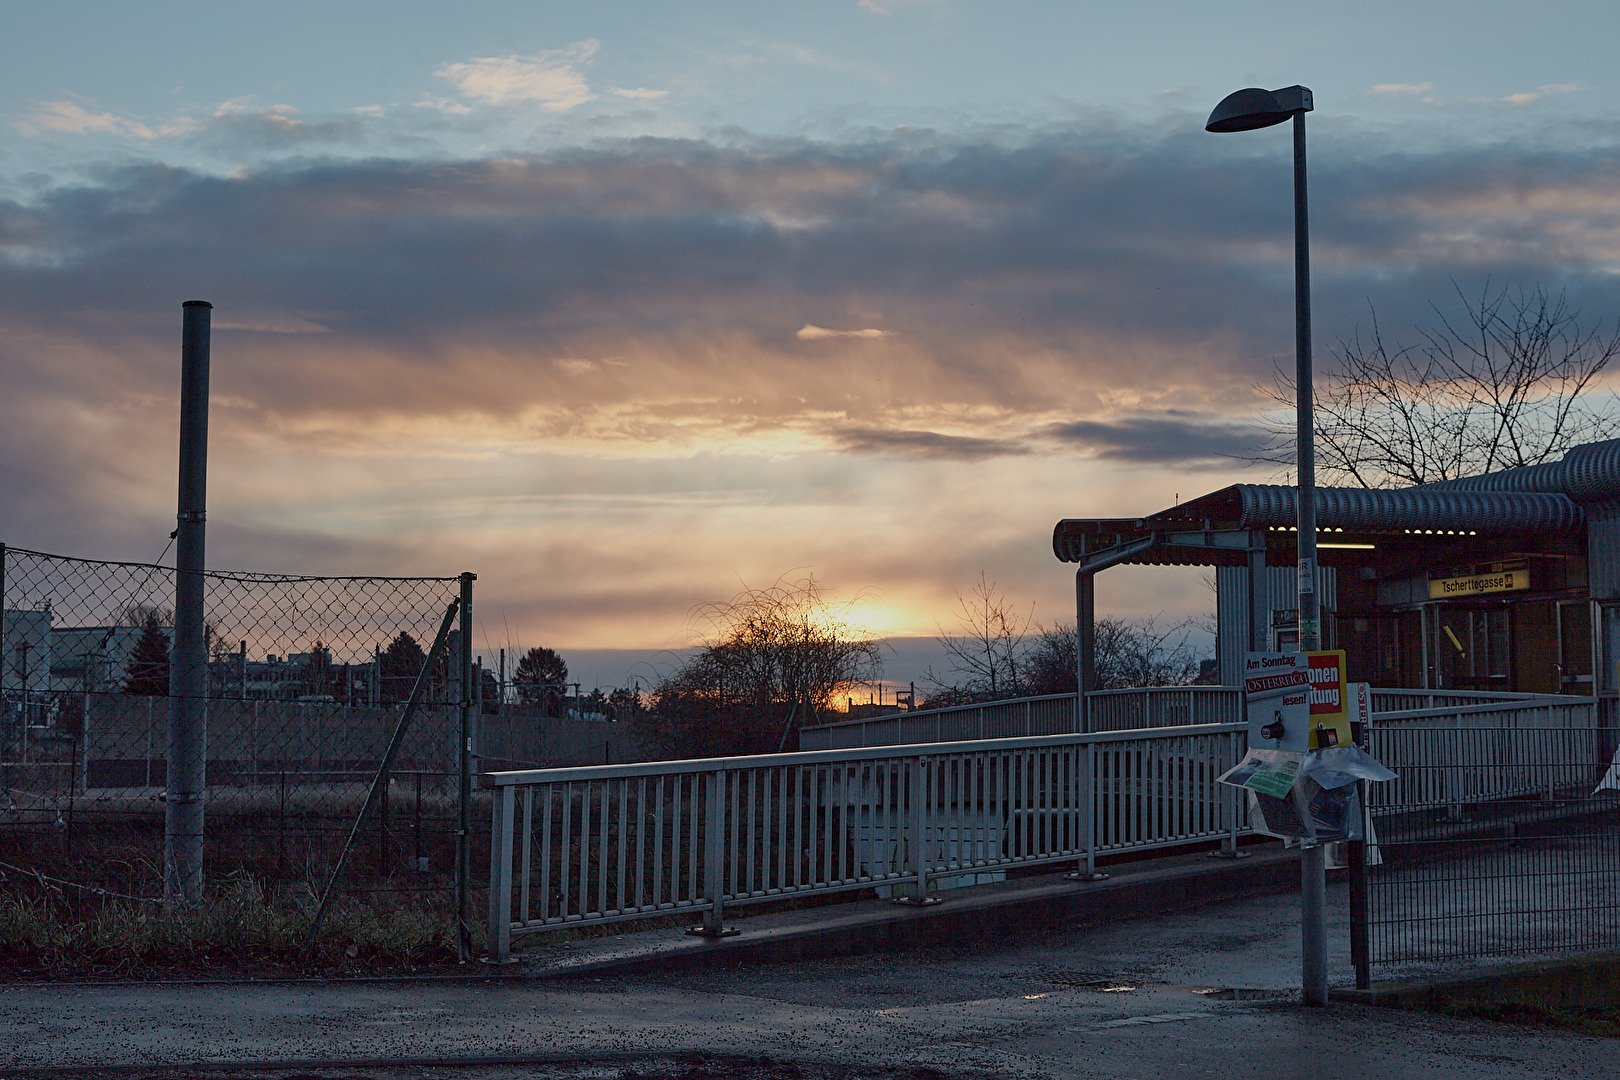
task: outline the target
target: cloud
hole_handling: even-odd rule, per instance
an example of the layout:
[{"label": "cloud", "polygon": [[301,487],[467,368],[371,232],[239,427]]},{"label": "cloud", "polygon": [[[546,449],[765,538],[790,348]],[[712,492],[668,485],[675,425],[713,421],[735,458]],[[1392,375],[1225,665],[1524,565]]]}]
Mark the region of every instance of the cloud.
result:
[{"label": "cloud", "polygon": [[938,0],[858,0],[857,7],[871,14],[884,15],[892,14],[895,10],[901,8],[929,6],[938,2]]},{"label": "cloud", "polygon": [[[1202,136],[1194,116],[1185,135],[1110,126],[980,142],[911,133],[839,142],[645,139],[501,158],[306,157],[215,176],[183,168],[110,165],[0,201],[0,535],[21,546],[152,559],[172,528],[178,303],[193,296],[215,302],[210,538],[220,566],[315,572],[478,572],[482,611],[516,611],[548,642],[657,644],[682,625],[686,605],[805,564],[848,586],[880,585],[921,634],[981,566],[1028,589],[1063,590],[1047,537],[1059,517],[1143,514],[1169,504],[1191,470],[1206,490],[1243,475],[1233,457],[1251,449],[1256,384],[1293,356],[1292,255],[1286,160]],[[1426,304],[1481,281],[1568,284],[1571,303],[1597,315],[1620,309],[1620,151],[1489,145],[1400,153],[1349,132],[1313,158],[1314,313],[1321,366],[1374,302],[1391,335],[1433,318]],[[304,138],[331,118],[245,105],[221,118],[270,137]]]},{"label": "cloud", "polygon": [[413,108],[437,111],[452,115],[470,115],[474,110],[469,106],[452,98],[442,98],[429,96],[415,103]]},{"label": "cloud", "polygon": [[552,50],[529,56],[515,55],[480,58],[441,66],[433,74],[452,82],[464,96],[489,105],[536,104],[548,111],[567,111],[595,99],[584,78],[583,68],[591,62],[600,47],[599,40],[588,39],[560,50]]},{"label": "cloud", "polygon": [[1584,88],[1578,84],[1548,84],[1539,87],[1535,90],[1516,93],[1498,97],[1471,97],[1459,99],[1444,99],[1434,94],[1432,82],[1417,83],[1397,83],[1377,84],[1362,92],[1368,96],[1388,98],[1405,97],[1417,97],[1425,104],[1440,106],[1452,105],[1462,102],[1479,105],[1503,105],[1511,107],[1520,107],[1537,102],[1549,96],[1580,92]]},{"label": "cloud", "polygon": [[626,88],[612,87],[609,91],[617,96],[629,99],[647,101],[664,99],[670,91],[644,88]]},{"label": "cloud", "polygon": [[911,457],[960,461],[978,461],[996,457],[1027,455],[1032,452],[1030,448],[1013,440],[948,435],[930,431],[863,428],[836,429],[834,436],[843,449],[854,453],[895,454]]},{"label": "cloud", "polygon": [[1207,416],[1171,412],[1154,416],[1134,416],[1104,421],[1079,421],[1050,427],[1046,434],[1064,442],[1078,444],[1102,459],[1143,464],[1182,464],[1225,462],[1229,465],[1252,456],[1265,440],[1265,434],[1253,427]]},{"label": "cloud", "polygon": [[1377,84],[1367,89],[1363,93],[1373,96],[1393,97],[1400,96],[1417,96],[1429,94],[1434,90],[1431,82],[1421,83],[1393,83]]},{"label": "cloud", "polygon": [[24,134],[31,136],[46,132],[76,135],[110,134],[148,141],[179,136],[195,130],[196,123],[188,118],[180,118],[155,127],[106,111],[92,111],[74,101],[57,100],[36,103],[34,109],[13,125]]},{"label": "cloud", "polygon": [[1531,91],[1517,93],[1494,99],[1478,99],[1476,100],[1492,101],[1511,106],[1522,106],[1536,102],[1548,96],[1575,93],[1583,88],[1577,84],[1548,84]]},{"label": "cloud", "polygon": [[839,330],[826,328],[807,323],[794,333],[799,340],[821,340],[833,338],[880,339],[890,337],[890,332],[880,329],[870,328],[851,330]]},{"label": "cloud", "polygon": [[306,119],[295,107],[285,104],[258,106],[249,97],[224,102],[216,108],[207,125],[197,131],[197,139],[230,151],[262,152],[302,148],[317,145],[355,145],[362,141],[376,115],[370,110],[351,110],[348,114],[324,119]]}]

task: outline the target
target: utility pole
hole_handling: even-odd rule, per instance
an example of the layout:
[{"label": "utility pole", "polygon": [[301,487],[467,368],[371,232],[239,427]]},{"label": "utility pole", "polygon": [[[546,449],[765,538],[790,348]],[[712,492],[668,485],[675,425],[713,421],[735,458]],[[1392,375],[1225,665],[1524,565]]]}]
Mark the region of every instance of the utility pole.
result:
[{"label": "utility pole", "polygon": [[195,300],[183,303],[182,371],[175,591],[175,633],[170,671],[164,862],[166,902],[172,907],[192,911],[202,902],[205,798],[207,642],[205,628],[205,544],[207,432],[209,402],[211,303]]}]

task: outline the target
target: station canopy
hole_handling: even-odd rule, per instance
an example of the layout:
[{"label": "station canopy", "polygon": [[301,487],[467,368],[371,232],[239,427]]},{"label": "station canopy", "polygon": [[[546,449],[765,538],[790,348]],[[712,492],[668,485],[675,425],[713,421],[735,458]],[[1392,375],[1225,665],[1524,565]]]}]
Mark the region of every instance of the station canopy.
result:
[{"label": "station canopy", "polygon": [[[1405,489],[1316,488],[1319,556],[1324,565],[1366,564],[1376,550],[1381,558],[1432,548],[1435,540],[1463,544],[1470,538],[1579,536],[1587,522],[1586,502],[1620,496],[1620,440],[1574,448],[1563,461]],[[1060,560],[1092,572],[1116,565],[1238,565],[1263,542],[1270,565],[1285,565],[1294,561],[1297,492],[1292,486],[1239,484],[1228,487],[1141,518],[1065,519],[1054,527],[1053,551]]]}]

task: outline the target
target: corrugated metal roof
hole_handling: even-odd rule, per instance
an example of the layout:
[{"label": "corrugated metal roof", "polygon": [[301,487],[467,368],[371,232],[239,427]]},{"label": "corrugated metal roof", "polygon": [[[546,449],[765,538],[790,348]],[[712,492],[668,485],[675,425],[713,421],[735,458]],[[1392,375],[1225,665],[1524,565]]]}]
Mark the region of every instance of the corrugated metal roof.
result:
[{"label": "corrugated metal roof", "polygon": [[1583,503],[1620,496],[1620,439],[1573,446],[1560,461],[1543,463],[1427,485],[1409,490],[1523,492],[1561,493]]},{"label": "corrugated metal roof", "polygon": [[[1316,492],[1317,527],[1392,533],[1410,530],[1446,530],[1491,535],[1564,531],[1584,525],[1585,513],[1566,495],[1535,492],[1437,491],[1420,488],[1392,490],[1370,489],[1318,488]],[[1236,485],[1226,491],[1238,493],[1242,509],[1232,527],[1240,529],[1288,527],[1297,523],[1296,488],[1276,485]]]},{"label": "corrugated metal roof", "polygon": [[[1317,488],[1317,527],[1371,533],[1464,533],[1485,536],[1558,533],[1585,528],[1588,519],[1583,504],[1620,499],[1620,443],[1620,439],[1573,446],[1562,460],[1404,489]],[[1238,531],[1293,527],[1297,520],[1295,487],[1279,485],[1235,485],[1140,519],[1081,519],[1060,521],[1053,532],[1054,553],[1064,562],[1078,562],[1083,551],[1173,531]],[[1215,555],[1172,552],[1157,544],[1128,561],[1137,562],[1213,561]]]},{"label": "corrugated metal roof", "polygon": [[[1496,536],[1564,532],[1582,528],[1587,520],[1584,510],[1566,495],[1542,492],[1506,491],[1438,490],[1433,486],[1398,490],[1317,488],[1317,527],[1367,533],[1439,532]],[[1297,521],[1296,488],[1278,485],[1235,485],[1136,521],[1134,530],[1120,528],[1127,523],[1119,519],[1059,521],[1053,536],[1054,553],[1064,562],[1078,561],[1083,550],[1105,536],[1115,543],[1156,533],[1184,530],[1242,531],[1292,527]],[[1134,562],[1182,561],[1157,549],[1130,560]]]}]

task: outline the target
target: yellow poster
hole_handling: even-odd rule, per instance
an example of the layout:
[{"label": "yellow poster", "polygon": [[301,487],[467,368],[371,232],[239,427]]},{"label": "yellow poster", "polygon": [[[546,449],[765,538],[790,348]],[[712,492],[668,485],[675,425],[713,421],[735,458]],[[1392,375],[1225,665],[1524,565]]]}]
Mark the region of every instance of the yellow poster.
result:
[{"label": "yellow poster", "polygon": [[1315,750],[1352,745],[1350,722],[1353,712],[1347,693],[1344,650],[1309,652],[1310,706],[1308,749]]}]

